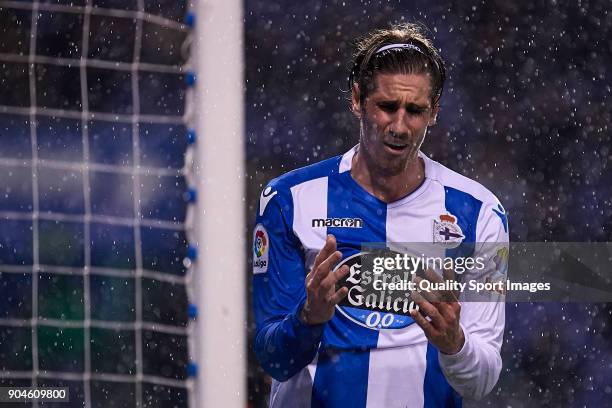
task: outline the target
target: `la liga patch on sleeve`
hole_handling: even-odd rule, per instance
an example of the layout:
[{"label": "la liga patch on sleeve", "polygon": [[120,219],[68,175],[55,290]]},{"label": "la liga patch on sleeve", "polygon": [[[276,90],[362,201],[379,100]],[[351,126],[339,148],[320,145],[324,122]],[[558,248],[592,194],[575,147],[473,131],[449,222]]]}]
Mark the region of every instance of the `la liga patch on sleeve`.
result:
[{"label": "la liga patch on sleeve", "polygon": [[269,263],[269,246],[270,244],[268,234],[265,228],[262,224],[257,224],[254,231],[253,244],[253,273],[256,274],[267,272]]}]

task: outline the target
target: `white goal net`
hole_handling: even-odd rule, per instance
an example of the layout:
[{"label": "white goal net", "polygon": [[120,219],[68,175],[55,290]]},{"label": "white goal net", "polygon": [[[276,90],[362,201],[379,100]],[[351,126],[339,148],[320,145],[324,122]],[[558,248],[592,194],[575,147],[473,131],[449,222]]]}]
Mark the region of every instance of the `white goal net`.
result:
[{"label": "white goal net", "polygon": [[102,407],[187,407],[193,397],[195,367],[190,343],[194,324],[189,314],[195,314],[188,291],[194,272],[187,229],[194,193],[186,178],[185,158],[194,118],[188,114],[191,101],[189,40],[193,30],[185,19],[191,8],[185,1],[113,0],[0,1],[0,328],[0,386],[69,386],[71,406]]}]

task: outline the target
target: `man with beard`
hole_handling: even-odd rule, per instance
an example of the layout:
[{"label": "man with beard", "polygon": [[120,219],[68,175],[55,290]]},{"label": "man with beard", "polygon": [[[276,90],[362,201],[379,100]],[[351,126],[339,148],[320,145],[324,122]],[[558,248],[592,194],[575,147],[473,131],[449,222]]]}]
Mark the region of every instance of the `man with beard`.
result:
[{"label": "man with beard", "polygon": [[[454,292],[444,291],[412,295],[420,310],[402,315],[350,306],[346,301],[349,288],[338,284],[351,279],[359,283],[359,258],[363,243],[427,242],[445,246],[447,255],[476,256],[481,243],[508,243],[508,229],[505,211],[495,196],[479,184],[456,173],[425,156],[420,150],[428,127],[435,124],[445,77],[444,61],[418,26],[406,24],[372,32],[358,42],[349,82],[352,95],[352,111],[360,123],[359,144],[345,154],[288,173],[270,182],[260,197],[254,240],[254,312],[257,326],[254,347],[261,365],[274,379],[270,399],[271,407],[460,407],[462,398],[481,398],[493,389],[501,369],[500,351],[504,325],[504,304],[499,302],[459,302]],[[455,280],[453,271],[427,271],[423,279],[434,281]]]}]

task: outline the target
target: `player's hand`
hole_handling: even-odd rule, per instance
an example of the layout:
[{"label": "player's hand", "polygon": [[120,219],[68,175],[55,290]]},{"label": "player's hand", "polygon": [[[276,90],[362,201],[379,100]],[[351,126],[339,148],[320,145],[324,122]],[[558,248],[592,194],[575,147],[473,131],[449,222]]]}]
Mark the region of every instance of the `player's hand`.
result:
[{"label": "player's hand", "polygon": [[349,266],[344,265],[333,273],[332,268],[341,260],[342,256],[341,252],[337,251],[336,240],[333,235],[328,235],[324,246],[316,257],[311,271],[307,274],[305,282],[307,295],[307,299],[301,312],[300,317],[305,323],[312,325],[325,323],[333,317],[335,307],[348,293],[348,289],[343,287],[336,291],[336,283],[349,273]]},{"label": "player's hand", "polygon": [[[416,322],[423,330],[429,341],[441,352],[447,354],[456,354],[461,350],[465,342],[465,337],[462,329],[459,324],[461,307],[458,301],[456,293],[450,290],[445,290],[433,291],[428,291],[413,292],[412,296],[420,311],[430,318],[430,320],[426,319],[419,311],[415,310],[411,311],[411,315]],[[425,271],[425,279],[431,282],[443,282],[442,278],[432,270]],[[455,280],[455,273],[451,270],[444,270],[444,280]],[[419,283],[423,278],[415,276],[415,280]]]}]

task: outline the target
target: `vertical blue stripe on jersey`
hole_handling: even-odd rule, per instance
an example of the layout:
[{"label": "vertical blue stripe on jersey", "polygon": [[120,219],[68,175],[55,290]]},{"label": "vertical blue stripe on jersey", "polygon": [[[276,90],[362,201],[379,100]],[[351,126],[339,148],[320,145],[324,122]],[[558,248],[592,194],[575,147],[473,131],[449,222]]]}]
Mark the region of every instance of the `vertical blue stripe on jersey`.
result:
[{"label": "vertical blue stripe on jersey", "polygon": [[[448,212],[457,218],[457,222],[465,237],[462,244],[456,248],[446,250],[446,256],[452,257],[469,256],[473,255],[478,217],[482,203],[471,195],[462,191],[449,187],[445,187],[445,207]],[[438,359],[438,351],[432,344],[428,343],[426,358],[427,363],[424,384],[424,408],[453,408],[462,406],[461,396],[452,388],[441,370]]]},{"label": "vertical blue stripe on jersey", "polygon": [[462,191],[449,187],[445,187],[445,204],[446,210],[457,218],[457,223],[461,229],[465,238],[460,246],[456,248],[447,250],[446,255],[451,257],[470,256],[474,250],[474,244],[476,237],[476,230],[478,217],[482,203],[471,195]]},{"label": "vertical blue stripe on jersey", "polygon": [[[361,189],[356,191],[356,186],[352,180],[346,179],[351,177],[350,172],[346,172],[328,177],[328,193],[327,218],[359,218],[363,220],[363,228],[355,228],[327,227],[327,233],[332,234],[337,238],[338,250],[342,252],[343,259],[361,251],[362,243],[379,242],[386,242],[386,205]],[[340,313],[336,313],[333,326],[325,329],[323,343],[341,348],[370,347],[376,347],[378,339],[378,331],[357,325]]]},{"label": "vertical blue stripe on jersey", "polygon": [[[338,408],[351,407],[360,408],[366,406],[368,381],[370,348],[376,347],[379,331],[358,325],[337,311],[334,318],[326,327],[323,336],[322,346],[319,352],[312,393],[312,407]],[[345,258],[361,251],[363,243],[376,242],[386,242],[386,205],[362,190],[356,191],[357,186],[346,177],[351,177],[349,172],[328,177],[328,195],[327,218],[359,218],[363,220],[363,228],[349,228],[329,227],[326,233],[335,235],[339,244],[338,249]]]},{"label": "vertical blue stripe on jersey", "polygon": [[461,408],[462,402],[460,395],[449,385],[440,367],[438,357],[438,350],[430,343],[428,342],[426,356],[426,368],[423,393],[424,395],[424,408]]},{"label": "vertical blue stripe on jersey", "polygon": [[338,351],[326,350],[322,348],[319,352],[315,377],[313,386],[311,407],[316,408],[366,408],[367,394],[369,359],[370,350],[344,350]]},{"label": "vertical blue stripe on jersey", "polygon": [[387,205],[362,189],[351,177],[348,171],[338,175],[330,176],[328,186],[328,218],[360,218],[363,222],[363,228],[352,228],[328,227],[328,233],[333,234],[340,238],[337,240],[345,245],[343,255],[349,256],[360,250],[363,243],[386,243],[386,229]]}]

